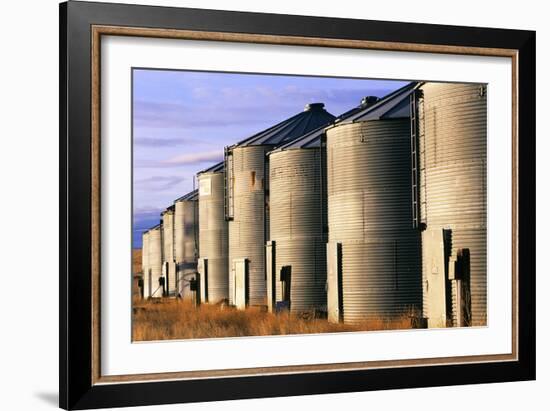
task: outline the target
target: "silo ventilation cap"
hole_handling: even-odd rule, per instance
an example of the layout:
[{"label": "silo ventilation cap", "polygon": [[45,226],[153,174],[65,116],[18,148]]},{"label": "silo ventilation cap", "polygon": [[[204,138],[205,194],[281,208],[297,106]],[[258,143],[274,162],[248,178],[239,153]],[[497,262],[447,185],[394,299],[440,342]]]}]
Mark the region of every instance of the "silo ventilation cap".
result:
[{"label": "silo ventilation cap", "polygon": [[374,104],[380,100],[380,98],[376,96],[366,96],[361,99],[361,105],[362,107],[366,107],[370,106]]},{"label": "silo ventilation cap", "polygon": [[324,108],[324,103],[310,103],[305,105],[304,111],[308,111],[321,110]]}]

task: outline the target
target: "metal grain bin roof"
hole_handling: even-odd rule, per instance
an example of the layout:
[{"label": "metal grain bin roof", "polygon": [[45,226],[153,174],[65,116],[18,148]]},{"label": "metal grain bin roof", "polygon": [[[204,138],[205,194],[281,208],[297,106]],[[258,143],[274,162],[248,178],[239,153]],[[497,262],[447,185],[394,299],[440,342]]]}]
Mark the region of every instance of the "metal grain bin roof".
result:
[{"label": "metal grain bin roof", "polygon": [[320,127],[307,133],[302,136],[284,144],[277,148],[274,152],[288,149],[297,148],[307,148],[320,147],[320,142],[323,135],[325,131],[326,127],[331,125],[338,121],[340,121],[348,116],[356,113],[364,107],[361,105],[350,110],[335,118],[331,123],[323,125]]},{"label": "metal grain bin roof", "polygon": [[380,99],[370,96],[362,98],[361,104],[342,114],[335,118],[330,124],[324,125],[314,130],[307,133],[302,136],[280,146],[277,150],[284,150],[296,148],[307,148],[320,147],[321,137],[324,135],[326,127],[337,123],[340,124],[350,121],[361,121],[373,119],[409,117],[409,97],[413,90],[418,87],[418,83],[412,82]]},{"label": "metal grain bin roof", "polygon": [[422,83],[412,82],[405,86],[391,93],[372,105],[349,115],[344,119],[338,122],[339,124],[363,121],[396,118],[406,118],[410,116],[410,96]]},{"label": "metal grain bin roof", "polygon": [[198,189],[196,189],[180,197],[173,202],[188,201],[193,201],[198,199]]},{"label": "metal grain bin roof", "polygon": [[335,116],[326,111],[323,103],[312,103],[306,105],[304,111],[297,114],[269,128],[243,140],[230,147],[263,145],[278,146],[282,144],[293,140],[311,131],[330,124],[335,120]]},{"label": "metal grain bin roof", "polygon": [[149,232],[160,228],[162,224],[163,223],[160,223],[148,229],[144,230],[144,234]]},{"label": "metal grain bin roof", "polygon": [[161,212],[161,216],[168,212],[172,211],[172,213],[175,209],[174,205],[173,204],[171,205]]},{"label": "metal grain bin roof", "polygon": [[310,132],[303,135],[303,136],[296,139],[281,146],[272,152],[268,153],[268,155],[274,152],[281,151],[294,148],[307,148],[320,147],[320,143],[321,139],[325,131],[326,126],[323,126]]},{"label": "metal grain bin roof", "polygon": [[220,172],[224,170],[224,161],[223,161],[209,167],[198,172],[197,171],[197,175],[204,173],[215,172]]}]

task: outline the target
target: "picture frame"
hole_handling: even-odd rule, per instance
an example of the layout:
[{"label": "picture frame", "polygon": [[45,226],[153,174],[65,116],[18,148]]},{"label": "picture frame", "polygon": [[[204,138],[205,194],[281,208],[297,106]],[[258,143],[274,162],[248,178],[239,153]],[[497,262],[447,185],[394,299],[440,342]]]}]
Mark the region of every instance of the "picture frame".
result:
[{"label": "picture frame", "polygon": [[[535,32],[527,31],[283,15],[69,1],[60,5],[60,333],[60,406],[65,409],[81,409],[347,392],[527,380],[535,379],[535,92]],[[101,140],[100,73],[102,36],[118,36],[337,48],[426,53],[445,55],[499,56],[512,59],[512,159],[512,203],[510,255],[513,273],[512,354],[414,360],[356,362],[352,364],[308,365],[179,373],[173,372],[134,375],[104,376],[101,372],[101,278],[100,274],[101,244],[100,182],[106,177],[101,168]]]}]

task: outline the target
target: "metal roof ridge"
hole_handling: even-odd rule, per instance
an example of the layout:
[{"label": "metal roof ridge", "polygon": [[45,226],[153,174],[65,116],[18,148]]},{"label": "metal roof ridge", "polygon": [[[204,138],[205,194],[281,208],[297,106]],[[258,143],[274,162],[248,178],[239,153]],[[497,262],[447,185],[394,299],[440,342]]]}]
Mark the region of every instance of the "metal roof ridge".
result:
[{"label": "metal roof ridge", "polygon": [[174,200],[174,203],[182,201],[191,200],[198,194],[198,189],[195,189]]}]

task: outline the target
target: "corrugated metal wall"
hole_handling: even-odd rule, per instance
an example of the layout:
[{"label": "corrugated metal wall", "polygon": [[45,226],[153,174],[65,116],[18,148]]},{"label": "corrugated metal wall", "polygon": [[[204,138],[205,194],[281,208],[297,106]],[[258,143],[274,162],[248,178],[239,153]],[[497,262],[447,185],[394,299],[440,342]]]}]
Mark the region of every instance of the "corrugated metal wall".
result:
[{"label": "corrugated metal wall", "polygon": [[175,257],[177,270],[176,289],[182,298],[191,298],[190,282],[195,276],[197,268],[199,226],[198,228],[198,204],[197,200],[183,200],[175,202],[174,226],[175,230]]},{"label": "corrugated metal wall", "polygon": [[[421,186],[422,202],[426,204],[422,209],[422,219],[429,229],[440,228],[449,230],[449,253],[452,260],[460,249],[470,249],[470,272],[471,316],[473,325],[486,324],[487,275],[486,260],[486,210],[487,180],[486,173],[487,151],[487,104],[486,89],[484,85],[470,84],[427,83],[420,88],[423,92],[423,102],[419,107]],[[456,301],[450,301],[450,305],[456,307],[452,312],[453,324],[457,323]],[[449,291],[456,296],[456,283],[453,282]],[[430,277],[424,273],[424,284]],[[429,269],[427,261],[424,266],[425,272]]]},{"label": "corrugated metal wall", "polygon": [[[265,172],[266,165],[265,160],[265,154],[270,148],[266,146],[245,146],[232,149],[234,202],[233,219],[229,221],[229,260],[228,267],[232,272],[232,264],[233,260],[244,258],[248,260],[248,305],[267,305],[265,262],[265,242],[268,234],[265,229],[269,227],[269,222],[265,212],[265,188],[267,184]],[[230,303],[233,304],[233,273],[230,271]]]},{"label": "corrugated metal wall", "polygon": [[144,298],[150,297],[151,290],[149,284],[149,276],[150,278],[149,272],[150,268],[149,263],[149,235],[148,230],[142,234],[142,261],[143,283],[143,294]]},{"label": "corrugated metal wall", "polygon": [[175,247],[174,216],[174,209],[167,209],[162,214],[162,226],[163,234],[162,232],[163,252],[163,275],[167,278],[166,291],[169,296],[174,296],[177,294],[176,283]]},{"label": "corrugated metal wall", "polygon": [[149,230],[149,258],[149,266],[151,277],[150,283],[151,289],[150,297],[163,297],[163,288],[159,286],[159,278],[162,277],[162,251],[161,228],[160,226]]},{"label": "corrugated metal wall", "polygon": [[216,303],[228,298],[228,229],[224,209],[224,172],[198,174],[199,188],[199,254],[201,259],[207,259],[208,288],[206,294],[210,303]]},{"label": "corrugated metal wall", "polygon": [[369,121],[340,125],[327,130],[327,165],[329,241],[333,243],[341,243],[342,263],[342,304],[344,322],[356,322],[366,318],[376,318],[399,315],[413,307],[420,309],[422,294],[421,282],[420,233],[412,227],[410,119],[370,120]]},{"label": "corrugated metal wall", "polygon": [[269,155],[270,183],[270,240],[275,241],[275,293],[276,301],[282,301],[282,290],[280,278],[281,269],[286,266],[290,268],[290,310],[295,313],[317,309],[326,309],[326,250],[327,232],[323,233],[323,224],[326,220],[326,196],[322,196],[321,179],[321,148],[297,148],[273,153]]}]

